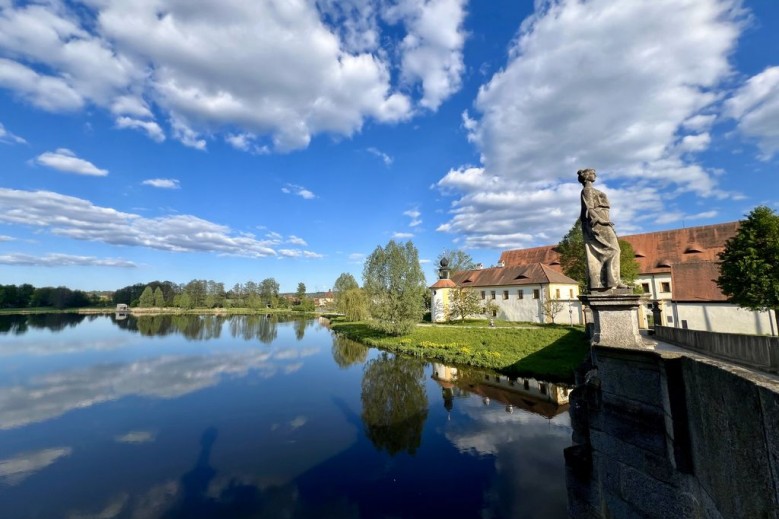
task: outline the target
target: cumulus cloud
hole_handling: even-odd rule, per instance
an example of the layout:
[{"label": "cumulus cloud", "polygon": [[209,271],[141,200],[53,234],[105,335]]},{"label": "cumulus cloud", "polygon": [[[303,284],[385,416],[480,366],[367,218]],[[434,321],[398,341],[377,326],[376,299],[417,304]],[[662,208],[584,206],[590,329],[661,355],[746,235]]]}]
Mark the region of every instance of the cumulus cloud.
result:
[{"label": "cumulus cloud", "polygon": [[97,206],[87,200],[48,191],[28,191],[0,188],[0,222],[40,228],[55,235],[81,240],[128,246],[142,247],[173,252],[205,252],[257,258],[277,255],[270,240],[257,240],[252,234],[238,233],[226,226],[205,220],[192,215],[173,215],[147,218],[105,207]]},{"label": "cumulus cloud", "polygon": [[148,179],[143,181],[141,185],[146,185],[158,188],[165,189],[179,189],[180,185],[179,180],[175,179],[170,179],[159,178],[155,179]]},{"label": "cumulus cloud", "polygon": [[461,76],[464,69],[462,50],[465,39],[465,33],[462,29],[466,0],[400,0],[391,4],[384,9],[383,16],[390,23],[401,21],[407,26],[408,34],[403,38],[400,47],[402,53],[401,68],[402,78],[411,83],[421,82],[423,93],[420,105],[433,110],[437,109],[441,102],[459,89]]},{"label": "cumulus cloud", "polygon": [[708,130],[714,119],[712,112],[723,93],[723,81],[732,74],[729,58],[742,28],[740,4],[737,0],[639,0],[615,9],[611,0],[551,0],[537,3],[537,12],[522,23],[518,36],[510,48],[507,64],[479,89],[474,114],[463,113],[463,124],[469,139],[481,153],[482,165],[452,169],[435,187],[454,197],[451,220],[440,225],[438,230],[462,235],[462,245],[473,247],[518,247],[558,241],[574,222],[579,206],[575,172],[582,167],[595,167],[601,176],[598,188],[615,193],[635,194],[638,200],[611,198],[621,233],[644,218],[651,218],[662,213],[661,193],[667,200],[685,192],[707,197],[724,198],[733,195],[718,189],[717,174],[689,160],[691,156],[706,149],[710,141]]},{"label": "cumulus cloud", "polygon": [[[188,146],[204,150],[207,139],[222,133],[246,137],[227,141],[241,149],[289,151],[306,147],[315,134],[351,135],[360,130],[367,119],[390,124],[412,117],[416,105],[433,110],[460,87],[463,63],[465,0],[349,0],[345,2],[290,0],[220,2],[194,9],[186,2],[99,0],[76,5],[59,2],[23,4],[1,3],[0,11],[0,86],[41,108],[53,111],[76,110],[92,105],[111,111],[117,118],[117,127],[139,129],[157,141],[165,134],[158,121],[170,122],[170,135]],[[395,27],[378,24],[379,17]]]},{"label": "cumulus cloud", "polygon": [[0,255],[0,264],[22,266],[36,266],[49,267],[76,266],[133,268],[138,267],[134,262],[115,258],[100,258],[89,256],[83,256],[52,253],[41,256],[21,253],[14,253]]},{"label": "cumulus cloud", "polygon": [[409,226],[412,227],[416,227],[422,223],[421,217],[421,213],[416,209],[412,209],[404,212],[403,214],[411,219]]},{"label": "cumulus cloud", "polygon": [[46,152],[38,156],[34,162],[60,171],[90,176],[104,176],[108,175],[108,170],[99,168],[89,161],[79,158],[71,150],[64,148],[60,148],[53,152]]},{"label": "cumulus cloud", "polygon": [[123,116],[116,119],[116,126],[121,129],[128,128],[144,131],[151,139],[157,142],[163,142],[166,138],[163,130],[156,122],[136,119],[127,116]]},{"label": "cumulus cloud", "polygon": [[281,190],[283,193],[296,195],[307,200],[316,198],[316,195],[314,193],[302,186],[291,184],[286,184]]},{"label": "cumulus cloud", "polygon": [[779,66],[773,66],[750,78],[726,103],[726,115],[737,120],[737,127],[740,133],[746,137],[756,141],[763,160],[770,160],[779,150]]},{"label": "cumulus cloud", "polygon": [[294,235],[290,235],[287,240],[287,242],[294,245],[303,246],[307,246],[307,245],[306,241],[301,238]]},{"label": "cumulus cloud", "polygon": [[2,123],[0,123],[0,142],[6,143],[17,144],[26,144],[27,142],[26,140],[12,133],[6,129]]}]

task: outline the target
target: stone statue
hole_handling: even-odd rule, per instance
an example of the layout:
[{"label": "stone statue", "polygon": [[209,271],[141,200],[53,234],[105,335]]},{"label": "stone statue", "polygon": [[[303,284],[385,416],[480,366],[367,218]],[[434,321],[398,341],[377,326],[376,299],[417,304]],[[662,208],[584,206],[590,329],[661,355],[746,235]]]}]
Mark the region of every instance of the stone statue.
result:
[{"label": "stone statue", "polygon": [[596,178],[596,173],[594,169],[584,169],[577,172],[579,181],[583,186],[581,194],[581,214],[580,218],[586,253],[586,268],[590,291],[603,291],[615,288],[627,288],[621,283],[620,274],[620,249],[618,239],[609,216],[609,202],[607,196],[602,192],[593,188],[592,184]]}]

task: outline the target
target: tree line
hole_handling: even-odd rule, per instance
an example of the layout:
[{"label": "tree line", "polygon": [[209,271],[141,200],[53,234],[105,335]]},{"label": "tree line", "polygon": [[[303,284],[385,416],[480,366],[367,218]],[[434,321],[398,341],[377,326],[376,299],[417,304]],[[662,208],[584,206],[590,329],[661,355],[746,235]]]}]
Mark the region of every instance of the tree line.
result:
[{"label": "tree line", "polygon": [[31,284],[11,285],[0,285],[0,308],[44,308],[65,309],[100,305],[100,301],[97,295],[78,290],[73,290],[66,287],[35,287]]},{"label": "tree line", "polygon": [[178,284],[168,281],[156,281],[136,284],[124,287],[115,291],[112,300],[113,304],[124,304],[134,307],[172,307],[185,309],[204,308],[249,308],[253,309],[268,308],[280,309],[288,308],[296,310],[310,311],[314,309],[314,301],[307,297],[305,284],[300,282],[295,297],[290,297],[280,294],[280,284],[271,276],[259,282],[251,281],[235,284],[231,289],[225,289],[224,283],[211,280],[196,279],[184,284]]}]

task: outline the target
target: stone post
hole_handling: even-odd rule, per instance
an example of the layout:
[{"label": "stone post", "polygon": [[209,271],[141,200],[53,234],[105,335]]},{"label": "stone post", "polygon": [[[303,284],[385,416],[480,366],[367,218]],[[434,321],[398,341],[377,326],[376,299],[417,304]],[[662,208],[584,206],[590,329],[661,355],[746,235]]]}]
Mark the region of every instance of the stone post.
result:
[{"label": "stone post", "polygon": [[653,328],[656,328],[658,326],[663,326],[662,317],[662,303],[659,301],[654,301],[652,304],[652,310],[653,322]]},{"label": "stone post", "polygon": [[640,304],[640,296],[625,290],[616,289],[606,292],[596,293],[578,296],[582,303],[588,305],[592,312],[594,328],[591,344],[595,346],[605,346],[629,348],[645,348],[639,332],[638,311]]}]

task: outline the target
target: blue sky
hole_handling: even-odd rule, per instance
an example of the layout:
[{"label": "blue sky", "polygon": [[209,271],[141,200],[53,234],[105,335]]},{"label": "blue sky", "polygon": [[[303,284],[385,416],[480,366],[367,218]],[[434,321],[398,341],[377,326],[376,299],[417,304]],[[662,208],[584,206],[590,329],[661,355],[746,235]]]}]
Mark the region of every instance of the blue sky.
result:
[{"label": "blue sky", "polygon": [[779,2],[720,0],[551,1],[381,0],[152,0],[0,1],[0,282],[108,290],[139,282],[201,278],[233,283],[275,277],[284,291],[294,291],[301,280],[309,290],[327,290],[342,271],[361,279],[363,258],[391,239],[414,240],[432,284],[435,258],[444,248],[461,248],[486,265],[494,264],[502,250],[557,243],[579,215],[577,169],[593,166],[599,173],[597,187],[609,193],[617,233],[628,234],[738,220],[759,203],[779,208],[776,168],[779,158]]}]

